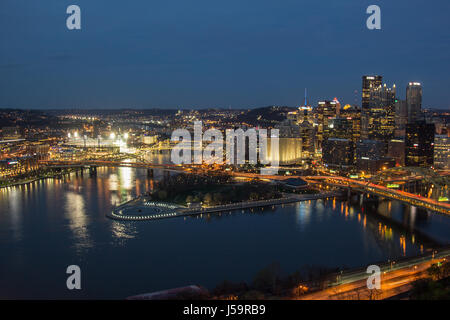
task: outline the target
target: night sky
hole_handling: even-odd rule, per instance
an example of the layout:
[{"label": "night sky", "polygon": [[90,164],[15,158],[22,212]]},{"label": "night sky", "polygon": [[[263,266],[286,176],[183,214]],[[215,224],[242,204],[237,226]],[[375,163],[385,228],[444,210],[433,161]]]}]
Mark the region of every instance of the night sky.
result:
[{"label": "night sky", "polygon": [[[362,74],[382,74],[388,85],[396,84],[399,89],[399,97],[404,98],[408,81],[423,82],[424,106],[450,110],[450,0],[392,0],[386,1],[366,0],[189,0],[0,0],[0,107],[25,108],[189,108],[222,107],[243,108],[276,105],[296,106],[303,103],[304,87],[308,88],[311,104],[316,106],[317,100],[337,98],[343,103],[360,103]],[[372,4],[380,5],[382,14],[382,29],[371,31],[366,28],[366,8]],[[69,31],[66,27],[66,8],[72,4],[81,6],[82,30]]]}]

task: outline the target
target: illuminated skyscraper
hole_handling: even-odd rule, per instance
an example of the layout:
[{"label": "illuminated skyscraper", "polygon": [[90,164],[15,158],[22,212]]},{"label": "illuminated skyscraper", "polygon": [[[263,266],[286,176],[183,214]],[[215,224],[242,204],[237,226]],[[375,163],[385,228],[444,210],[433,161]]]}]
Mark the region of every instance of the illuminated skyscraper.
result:
[{"label": "illuminated skyscraper", "polygon": [[408,116],[408,123],[413,123],[416,121],[423,120],[421,115],[422,95],[422,88],[421,83],[415,82],[410,82],[407,87],[406,92],[406,100]]},{"label": "illuminated skyscraper", "polygon": [[304,105],[299,108],[298,113],[298,122],[300,129],[301,133],[302,145],[302,159],[310,159],[314,156],[316,141],[316,127],[314,127],[314,117],[312,107],[308,105],[306,89],[305,90],[305,98]]},{"label": "illuminated skyscraper", "polygon": [[382,76],[362,76],[362,102],[361,109],[362,107],[361,114],[361,135],[363,139],[368,139],[367,125],[368,127],[368,115],[370,107],[369,103],[370,103],[371,92],[382,85]]},{"label": "illuminated skyscraper", "polygon": [[357,107],[358,106],[345,105],[340,111],[340,117],[351,121],[352,125],[351,132],[352,130],[352,137],[351,139],[355,145],[360,140],[361,130],[361,108]]},{"label": "illuminated skyscraper", "polygon": [[317,120],[318,128],[318,145],[321,149],[324,139],[325,141],[328,137],[330,128],[329,127],[331,119],[335,118],[337,115],[337,101],[319,101],[316,111]]},{"label": "illuminated skyscraper", "polygon": [[385,145],[385,151],[387,151],[388,142],[394,138],[395,124],[395,105],[396,95],[395,84],[392,88],[388,88],[385,83],[383,86],[379,86],[370,92],[369,107],[367,114],[368,118],[367,129],[367,135],[370,140],[382,141]]}]

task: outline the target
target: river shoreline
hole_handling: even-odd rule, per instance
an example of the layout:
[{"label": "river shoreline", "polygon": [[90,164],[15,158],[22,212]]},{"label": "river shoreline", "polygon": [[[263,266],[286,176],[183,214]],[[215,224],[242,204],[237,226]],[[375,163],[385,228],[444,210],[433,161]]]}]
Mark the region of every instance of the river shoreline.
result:
[{"label": "river shoreline", "polygon": [[79,169],[72,169],[68,171],[70,172],[60,173],[56,173],[43,177],[37,177],[29,179],[19,181],[11,183],[4,185],[0,185],[0,189],[13,187],[25,185],[38,181],[48,179],[61,179],[64,175],[79,171]]},{"label": "river shoreline", "polygon": [[[148,211],[153,211],[159,205],[153,201],[150,206],[143,196],[130,200],[119,205],[110,212],[106,213],[107,217],[114,220],[131,221],[141,221],[162,219],[179,217],[194,216],[204,214],[219,213],[229,211],[255,208],[280,205],[297,202],[338,197],[341,195],[335,192],[326,192],[328,193],[312,194],[290,194],[281,198],[266,200],[248,201],[215,206],[195,208],[190,208],[179,206],[173,204],[159,203],[163,206],[168,206],[172,205],[171,209],[164,212],[160,212],[151,214],[139,211],[146,208],[147,205]],[[124,214],[124,212],[136,212],[136,209],[140,214]]]}]

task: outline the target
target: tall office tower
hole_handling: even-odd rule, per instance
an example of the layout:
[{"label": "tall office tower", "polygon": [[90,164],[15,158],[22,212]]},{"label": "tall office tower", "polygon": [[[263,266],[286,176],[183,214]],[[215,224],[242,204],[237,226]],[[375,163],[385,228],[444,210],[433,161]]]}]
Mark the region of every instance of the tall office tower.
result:
[{"label": "tall office tower", "polygon": [[305,92],[304,105],[299,108],[299,112],[298,123],[301,129],[304,158],[311,158],[314,154],[316,148],[317,140],[316,138],[317,134],[317,128],[314,124],[315,120],[314,115],[314,110],[309,104],[307,96],[307,90],[305,87]]},{"label": "tall office tower", "polygon": [[405,148],[405,166],[428,167],[433,165],[434,150],[435,124],[428,124],[424,121],[418,121],[406,125]]},{"label": "tall office tower", "polygon": [[[336,118],[330,119],[329,126],[329,131],[328,138],[324,140],[323,144],[322,153],[322,158],[325,163],[332,164],[328,161],[335,156],[327,155],[327,152],[333,152],[334,146],[338,147],[339,146],[345,147],[346,151],[345,150],[346,155],[345,160],[343,158],[341,165],[349,165],[354,163],[355,156],[354,152],[356,144],[353,140],[354,137],[353,132],[353,121],[350,119],[338,117]],[[352,159],[351,163],[346,160],[347,156]],[[351,146],[351,148],[347,147],[348,142]],[[338,164],[335,161],[334,164]]]},{"label": "tall office tower", "polygon": [[405,128],[408,121],[408,116],[406,100],[401,100],[399,99],[395,101],[395,137],[404,137],[405,135]]},{"label": "tall office tower", "polygon": [[434,166],[439,169],[446,169],[446,170],[450,169],[450,137],[446,135],[435,135],[434,146]]},{"label": "tall office tower", "polygon": [[385,146],[385,156],[387,153],[387,147],[390,140],[394,138],[395,124],[395,107],[396,93],[395,84],[392,88],[388,88],[385,83],[383,86],[380,86],[371,91],[369,102],[369,109],[367,114],[368,118],[367,131],[368,139],[373,140],[382,141]]},{"label": "tall office tower", "polygon": [[356,106],[346,105],[341,109],[340,113],[340,117],[351,121],[352,123],[352,133],[353,137],[351,139],[355,145],[360,140],[361,130],[361,108],[360,108]]},{"label": "tall office tower", "polygon": [[325,100],[327,101],[322,101],[318,102],[318,105],[316,111],[318,130],[317,136],[318,140],[318,148],[322,148],[323,141],[327,139],[329,135],[329,129],[330,120],[336,117],[337,113],[337,105],[336,101],[329,101]]},{"label": "tall office tower", "polygon": [[316,127],[314,127],[314,121],[312,113],[312,108],[309,106],[301,106],[299,110],[298,124],[300,128],[302,143],[302,159],[312,159],[314,155],[315,147]]},{"label": "tall office tower", "polygon": [[406,92],[406,98],[408,117],[408,123],[413,123],[417,121],[423,120],[421,112],[422,98],[422,88],[421,83],[415,82],[410,82],[407,87]]},{"label": "tall office tower", "polygon": [[370,108],[369,101],[370,103],[371,92],[382,85],[382,76],[362,76],[362,102],[361,109],[362,107],[361,114],[361,136],[364,140],[368,138],[367,125],[368,127],[368,112]]}]

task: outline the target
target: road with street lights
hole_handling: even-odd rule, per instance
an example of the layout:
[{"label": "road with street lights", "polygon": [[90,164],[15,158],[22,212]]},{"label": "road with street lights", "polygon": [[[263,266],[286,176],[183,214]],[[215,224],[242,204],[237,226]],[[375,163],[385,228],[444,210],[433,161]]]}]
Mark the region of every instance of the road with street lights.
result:
[{"label": "road with street lights", "polygon": [[445,250],[440,252],[434,252],[429,256],[413,258],[402,262],[396,263],[393,261],[385,265],[381,266],[381,288],[378,290],[368,290],[367,281],[370,275],[364,271],[346,274],[343,275],[338,284],[323,290],[304,295],[298,299],[302,300],[376,300],[385,299],[407,292],[412,289],[412,283],[417,280],[428,277],[426,270],[433,264],[450,260],[450,250]]}]

